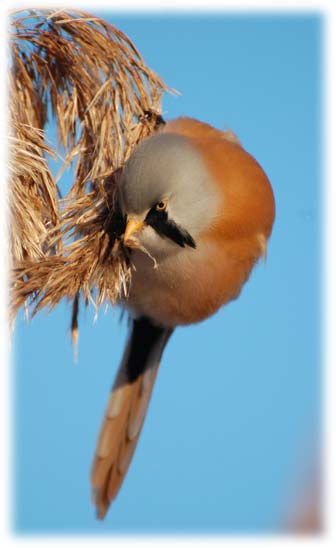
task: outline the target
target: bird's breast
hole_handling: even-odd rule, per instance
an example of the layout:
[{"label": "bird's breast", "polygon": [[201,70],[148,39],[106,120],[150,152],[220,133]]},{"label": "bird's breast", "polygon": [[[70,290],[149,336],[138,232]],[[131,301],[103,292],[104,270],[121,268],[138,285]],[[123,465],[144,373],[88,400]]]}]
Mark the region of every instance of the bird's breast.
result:
[{"label": "bird's breast", "polygon": [[185,325],[201,321],[214,313],[224,304],[237,297],[253,266],[261,253],[258,243],[252,253],[252,245],[248,246],[249,252],[244,254],[233,246],[229,247],[223,245],[204,242],[198,246],[196,250],[183,248],[177,251],[176,255],[163,259],[155,265],[152,259],[140,251],[134,251],[131,256],[134,267],[128,297],[122,302],[129,310],[137,315],[144,315],[161,324],[167,326]]}]

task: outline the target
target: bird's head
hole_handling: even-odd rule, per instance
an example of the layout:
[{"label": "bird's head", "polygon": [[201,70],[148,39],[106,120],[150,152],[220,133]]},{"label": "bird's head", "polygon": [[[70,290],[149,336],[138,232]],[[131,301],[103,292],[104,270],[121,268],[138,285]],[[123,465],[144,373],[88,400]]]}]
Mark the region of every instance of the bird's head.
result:
[{"label": "bird's head", "polygon": [[216,215],[218,204],[217,190],[199,153],[185,137],[172,133],[161,133],[148,138],[139,144],[125,165],[120,182],[118,194],[121,209],[126,218],[126,228],[124,236],[124,242],[126,246],[134,241],[142,246],[156,259],[173,253],[185,247],[196,248],[200,233],[207,229]]}]

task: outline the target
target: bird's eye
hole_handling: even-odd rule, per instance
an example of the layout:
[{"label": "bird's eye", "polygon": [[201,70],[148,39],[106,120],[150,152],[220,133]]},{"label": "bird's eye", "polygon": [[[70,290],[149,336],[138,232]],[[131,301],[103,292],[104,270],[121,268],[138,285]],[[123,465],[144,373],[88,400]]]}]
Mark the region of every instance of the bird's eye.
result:
[{"label": "bird's eye", "polygon": [[167,200],[162,200],[156,204],[155,207],[156,211],[164,211],[166,209],[167,205]]},{"label": "bird's eye", "polygon": [[162,200],[156,204],[155,209],[158,211],[164,211],[166,209],[167,205],[167,201],[166,200]]}]

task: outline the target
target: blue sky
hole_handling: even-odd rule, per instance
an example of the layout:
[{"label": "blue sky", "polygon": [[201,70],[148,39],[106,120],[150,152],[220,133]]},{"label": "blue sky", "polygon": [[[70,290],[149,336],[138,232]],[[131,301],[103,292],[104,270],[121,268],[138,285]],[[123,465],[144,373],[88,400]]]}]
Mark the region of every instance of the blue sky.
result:
[{"label": "blue sky", "polygon": [[149,411],[136,454],[123,487],[104,523],[96,522],[90,499],[89,472],[100,422],[126,337],[126,322],[120,324],[118,311],[101,310],[97,323],[93,325],[94,310],[83,311],[80,320],[79,363],[74,366],[69,333],[70,309],[65,303],[48,315],[42,311],[28,326],[20,317],[15,334],[14,410],[15,476],[14,527],[17,532],[164,533],[198,532],[209,533],[258,533],[279,531],[316,451],[320,431],[321,321],[320,283],[321,271],[321,200],[322,196],[321,161],[321,45],[322,21],[318,15],[277,16],[212,14],[196,16],[114,15],[106,12],[99,14],[130,36],[149,66],[161,75],[167,84],[181,91],[180,97],[166,95],[162,107],[167,118],[188,114],[222,128],[231,127],[246,148],[261,163],[272,183],[278,210],[265,264],[258,265],[238,300],[230,304],[204,323],[176,330],[165,352]]}]

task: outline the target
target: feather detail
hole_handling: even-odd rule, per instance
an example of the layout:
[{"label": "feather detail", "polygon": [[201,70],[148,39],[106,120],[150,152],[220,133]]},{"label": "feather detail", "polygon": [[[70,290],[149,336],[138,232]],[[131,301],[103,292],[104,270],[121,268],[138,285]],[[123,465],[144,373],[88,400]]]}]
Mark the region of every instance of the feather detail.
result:
[{"label": "feather detail", "polygon": [[168,120],[162,128],[162,132],[170,133],[171,132],[181,134],[179,135],[184,135],[193,139],[197,138],[216,139],[226,140],[240,145],[239,139],[231,129],[224,131],[215,128],[208,124],[192,118],[182,116],[176,119]]},{"label": "feather detail", "polygon": [[257,236],[257,240],[259,244],[260,248],[261,255],[264,259],[266,262],[267,256],[267,240],[264,234],[258,234]]},{"label": "feather detail", "polygon": [[[109,398],[104,418],[98,439],[91,475],[93,501],[97,509],[97,516],[100,520],[104,518],[112,501],[116,496],[121,486],[133,456],[141,431],[159,366],[162,353],[172,331],[161,327],[155,326],[147,319],[133,320],[133,327],[130,339]],[[149,352],[144,353],[143,344],[149,348]]]}]

